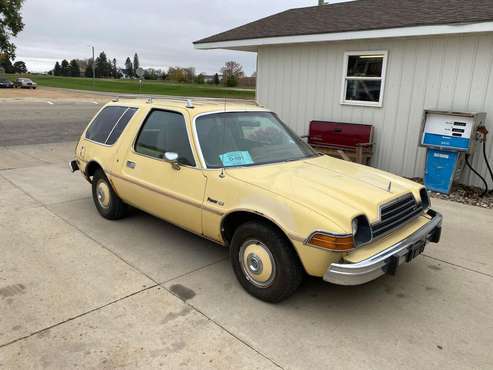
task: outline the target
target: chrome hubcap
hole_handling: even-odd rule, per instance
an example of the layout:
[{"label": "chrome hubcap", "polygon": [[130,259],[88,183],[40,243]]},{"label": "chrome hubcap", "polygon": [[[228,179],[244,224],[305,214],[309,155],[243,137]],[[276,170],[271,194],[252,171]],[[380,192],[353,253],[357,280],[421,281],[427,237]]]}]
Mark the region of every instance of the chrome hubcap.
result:
[{"label": "chrome hubcap", "polygon": [[110,204],[110,194],[109,187],[105,181],[101,180],[100,180],[97,185],[96,190],[96,195],[98,202],[101,207],[105,209],[109,208]]},{"label": "chrome hubcap", "polygon": [[247,266],[251,273],[256,274],[254,275],[259,275],[262,273],[263,267],[262,261],[259,256],[253,253],[252,253],[247,256]]},{"label": "chrome hubcap", "polygon": [[252,239],[244,242],[240,248],[239,259],[240,264],[245,277],[254,285],[260,288],[266,288],[271,286],[276,276],[276,266],[275,261],[270,251],[265,244],[257,240]]}]

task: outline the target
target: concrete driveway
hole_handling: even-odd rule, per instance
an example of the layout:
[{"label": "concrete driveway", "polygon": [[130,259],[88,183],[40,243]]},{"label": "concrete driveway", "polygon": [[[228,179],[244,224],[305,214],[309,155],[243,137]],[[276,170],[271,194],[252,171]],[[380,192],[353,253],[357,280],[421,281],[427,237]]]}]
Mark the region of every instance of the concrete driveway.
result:
[{"label": "concrete driveway", "polygon": [[69,174],[66,163],[71,157],[75,142],[0,147],[0,368],[11,369],[121,368],[306,369],[387,369],[404,368],[491,369],[493,364],[493,228],[492,211],[436,200],[433,205],[445,215],[443,243],[427,247],[425,255],[399,269],[397,277],[386,277],[361,287],[337,287],[309,277],[295,296],[279,305],[266,304],[247,295],[238,284],[230,267],[226,250],[136,210],[126,220],[111,222],[99,217],[90,197],[90,185],[78,174]]}]

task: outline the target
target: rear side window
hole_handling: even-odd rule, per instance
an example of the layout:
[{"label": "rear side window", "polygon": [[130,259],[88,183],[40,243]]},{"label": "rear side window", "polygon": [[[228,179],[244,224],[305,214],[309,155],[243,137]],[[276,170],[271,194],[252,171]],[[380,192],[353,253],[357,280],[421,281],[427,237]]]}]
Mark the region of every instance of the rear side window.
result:
[{"label": "rear side window", "polygon": [[136,108],[128,108],[123,114],[114,127],[108,138],[106,142],[107,145],[113,145],[118,139],[126,127],[128,123],[133,116],[137,110]]},{"label": "rear side window", "polygon": [[86,133],[86,138],[96,142],[110,145],[114,144],[137,109],[117,106],[111,106],[103,109],[94,120]]}]

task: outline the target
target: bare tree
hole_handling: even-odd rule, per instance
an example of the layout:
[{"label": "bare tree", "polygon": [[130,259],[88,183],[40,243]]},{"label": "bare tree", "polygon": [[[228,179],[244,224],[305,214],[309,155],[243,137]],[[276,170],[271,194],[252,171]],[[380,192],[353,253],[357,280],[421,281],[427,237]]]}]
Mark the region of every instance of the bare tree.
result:
[{"label": "bare tree", "polygon": [[234,61],[229,61],[225,63],[225,66],[221,70],[223,76],[223,80],[225,85],[231,87],[237,86],[239,79],[244,76],[243,67],[238,63]]}]

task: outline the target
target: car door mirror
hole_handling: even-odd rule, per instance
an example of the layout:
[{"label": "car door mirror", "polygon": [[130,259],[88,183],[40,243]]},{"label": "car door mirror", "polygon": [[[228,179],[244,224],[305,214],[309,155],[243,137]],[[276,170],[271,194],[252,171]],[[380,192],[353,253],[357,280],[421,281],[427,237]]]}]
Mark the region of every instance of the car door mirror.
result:
[{"label": "car door mirror", "polygon": [[178,162],[178,154],[174,152],[166,152],[164,155],[164,159],[171,164],[172,167],[176,170],[180,170],[181,167],[180,166]]}]

